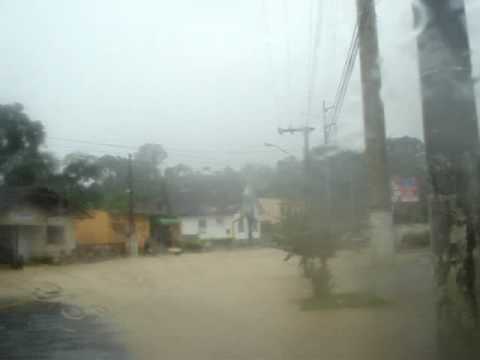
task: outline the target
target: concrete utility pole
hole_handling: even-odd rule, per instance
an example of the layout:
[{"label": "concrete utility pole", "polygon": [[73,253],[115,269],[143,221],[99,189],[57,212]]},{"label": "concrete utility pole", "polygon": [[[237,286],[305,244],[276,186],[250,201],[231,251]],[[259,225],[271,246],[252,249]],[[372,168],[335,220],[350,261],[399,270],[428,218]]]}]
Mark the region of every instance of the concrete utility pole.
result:
[{"label": "concrete utility pole", "polygon": [[[327,155],[327,165],[325,169],[325,190],[326,198],[328,213],[327,212],[329,227],[331,222],[332,204],[331,188],[332,168],[332,163],[330,155]],[[330,140],[331,131],[335,129],[335,123],[329,123],[328,118],[328,112],[335,109],[334,105],[327,106],[325,100],[324,100],[322,104],[323,119],[323,126],[324,144],[326,148],[329,144]]]},{"label": "concrete utility pole", "polygon": [[134,201],[133,178],[133,171],[132,156],[133,155],[129,154],[128,159],[128,180],[127,178],[128,186],[128,192],[129,196],[128,207],[128,229],[127,250],[128,254],[134,256],[138,255],[138,245],[136,240],[135,231],[134,206]]},{"label": "concrete utility pole", "polygon": [[368,177],[370,214],[371,239],[375,257],[378,261],[389,260],[394,256],[394,235],[389,183],[386,161],[386,138],[384,106],[380,95],[381,85],[381,73],[379,63],[379,51],[374,0],[357,0],[357,19],[359,35],[360,58],[363,102],[363,110]]},{"label": "concrete utility pole", "polygon": [[334,105],[327,106],[325,100],[324,100],[322,104],[323,120],[323,129],[324,141],[324,145],[328,145],[330,140],[330,134],[331,130],[335,128],[336,125],[328,122],[328,112],[335,109]]},{"label": "concrete utility pole", "polygon": [[315,129],[315,128],[307,126],[303,126],[305,127],[291,128],[293,127],[285,128],[279,128],[278,130],[279,134],[290,133],[288,134],[302,133],[304,136],[304,168],[306,177],[309,173],[310,167],[310,135]]},{"label": "concrete utility pole", "polygon": [[[479,256],[475,254],[478,230],[478,177],[477,170],[479,145],[476,104],[464,1],[436,0],[422,0],[414,6],[415,26],[420,27],[417,40],[422,97],[424,132],[427,160],[433,192],[430,201],[430,213],[432,244],[433,251],[436,256],[436,282],[439,291],[438,312],[440,321],[444,320],[441,314],[450,313],[450,319],[463,313],[463,319],[457,323],[469,326],[464,315],[469,313],[471,321],[479,328],[477,298],[480,294],[480,285],[478,281],[478,268]],[[448,278],[455,273],[456,292],[454,299],[448,299],[452,291],[446,292]],[[450,324],[443,324],[442,329],[448,329]],[[473,344],[463,344],[464,350]],[[476,351],[480,351],[478,342]]]}]

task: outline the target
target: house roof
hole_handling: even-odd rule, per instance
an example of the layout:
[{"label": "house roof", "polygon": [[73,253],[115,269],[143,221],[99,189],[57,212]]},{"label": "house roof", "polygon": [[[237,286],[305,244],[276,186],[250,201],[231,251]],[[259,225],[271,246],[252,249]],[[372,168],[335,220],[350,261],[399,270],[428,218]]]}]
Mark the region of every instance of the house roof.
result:
[{"label": "house roof", "polygon": [[9,187],[5,186],[0,188],[0,212],[6,212],[18,206],[33,206],[50,213],[57,215],[74,212],[65,198],[59,194],[45,187]]},{"label": "house roof", "polygon": [[241,210],[241,205],[232,205],[224,207],[214,207],[206,205],[198,205],[196,206],[190,206],[174,212],[175,216],[221,216],[232,215],[236,213]]},{"label": "house roof", "polygon": [[[133,213],[136,215],[155,216],[159,216],[164,215],[168,212],[165,209],[165,205],[160,201],[138,201],[138,200],[134,202],[134,206]],[[126,215],[129,211],[125,209],[110,209],[109,212],[115,215]]]},{"label": "house roof", "polygon": [[169,194],[169,204],[172,215],[177,216],[209,216],[232,215],[236,213],[241,209],[241,203],[227,204],[220,204],[210,199],[206,199],[195,196],[195,194],[186,192],[186,193]]}]

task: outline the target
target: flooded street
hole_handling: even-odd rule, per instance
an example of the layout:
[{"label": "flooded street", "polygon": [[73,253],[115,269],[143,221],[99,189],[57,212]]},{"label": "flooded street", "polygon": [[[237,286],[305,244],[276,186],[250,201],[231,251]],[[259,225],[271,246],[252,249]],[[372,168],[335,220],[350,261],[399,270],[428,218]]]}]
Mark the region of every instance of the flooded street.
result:
[{"label": "flooded street", "polygon": [[[294,359],[433,359],[435,354],[434,323],[431,290],[431,271],[425,254],[399,254],[398,269],[402,274],[397,282],[402,296],[388,306],[377,308],[301,311],[301,302],[310,295],[309,283],[302,277],[296,261],[283,262],[284,252],[272,249],[240,250],[116,260],[84,265],[28,267],[21,271],[0,270],[0,283],[3,308],[0,313],[2,324],[0,331],[10,335],[0,337],[0,351],[10,359],[39,359],[36,353],[49,339],[32,341],[44,332],[56,337],[47,359],[128,359]],[[352,276],[351,255],[337,258],[332,264],[338,286]],[[35,310],[29,313],[28,306]]]},{"label": "flooded street", "polygon": [[23,359],[54,360],[68,359],[75,360],[87,359],[110,360],[126,360],[131,358],[123,345],[114,338],[115,331],[106,324],[93,317],[86,317],[81,319],[67,318],[66,312],[69,307],[63,304],[39,302],[29,304],[19,305],[8,310],[0,310],[0,357],[11,360]]}]

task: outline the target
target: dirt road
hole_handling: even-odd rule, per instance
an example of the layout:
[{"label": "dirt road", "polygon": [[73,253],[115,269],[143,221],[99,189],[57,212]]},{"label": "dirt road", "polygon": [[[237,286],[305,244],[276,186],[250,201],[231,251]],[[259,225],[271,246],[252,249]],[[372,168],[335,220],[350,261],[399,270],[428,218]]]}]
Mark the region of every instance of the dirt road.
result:
[{"label": "dirt road", "polygon": [[[0,271],[0,293],[2,298],[29,301],[34,293],[62,303],[78,305],[86,313],[112,323],[133,359],[220,359],[361,359],[435,359],[434,323],[431,288],[431,269],[425,254],[402,255],[397,267],[400,276],[395,279],[400,294],[392,305],[382,308],[329,310],[325,311],[301,311],[299,303],[310,294],[309,284],[301,276],[295,261],[283,262],[283,252],[270,249],[243,250],[115,260],[96,264],[52,267],[48,266],[28,267],[22,272]],[[333,262],[333,270],[337,272],[336,283],[340,287],[349,282],[355,285],[351,254]]]}]

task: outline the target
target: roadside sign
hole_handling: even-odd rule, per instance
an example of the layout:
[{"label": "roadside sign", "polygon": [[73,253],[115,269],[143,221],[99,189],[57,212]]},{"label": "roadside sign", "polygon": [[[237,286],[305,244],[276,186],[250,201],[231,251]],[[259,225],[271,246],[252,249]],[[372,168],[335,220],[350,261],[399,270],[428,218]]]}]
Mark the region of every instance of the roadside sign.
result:
[{"label": "roadside sign", "polygon": [[392,201],[395,203],[401,202],[406,203],[417,202],[419,201],[417,181],[416,177],[399,177],[397,176],[392,178]]}]

